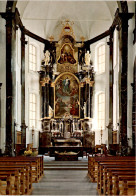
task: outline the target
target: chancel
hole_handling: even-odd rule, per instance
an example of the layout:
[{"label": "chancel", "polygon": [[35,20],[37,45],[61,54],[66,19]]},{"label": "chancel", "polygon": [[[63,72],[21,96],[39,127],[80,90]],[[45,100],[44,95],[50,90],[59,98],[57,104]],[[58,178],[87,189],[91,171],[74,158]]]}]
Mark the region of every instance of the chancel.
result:
[{"label": "chancel", "polygon": [[0,4],[0,121],[0,195],[105,195],[135,195],[136,186],[135,171],[136,112],[136,52],[135,1],[32,1],[10,1],[2,0]]}]

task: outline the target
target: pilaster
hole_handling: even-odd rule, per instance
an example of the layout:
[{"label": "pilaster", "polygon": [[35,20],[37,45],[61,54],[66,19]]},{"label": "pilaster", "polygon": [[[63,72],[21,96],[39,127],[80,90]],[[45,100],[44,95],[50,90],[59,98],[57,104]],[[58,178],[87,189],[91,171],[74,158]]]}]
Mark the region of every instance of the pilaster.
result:
[{"label": "pilaster", "polygon": [[127,102],[128,102],[127,98],[127,94],[128,88],[127,90],[128,74],[128,20],[132,18],[133,14],[134,13],[119,13],[119,16],[120,22],[118,27],[120,36],[120,57],[120,93],[119,91],[120,97],[120,143],[122,147],[122,155],[126,154],[127,152]]},{"label": "pilaster", "polygon": [[15,17],[14,13],[8,12],[0,15],[6,20],[6,141],[5,152],[6,154],[11,156],[14,155],[14,142],[15,144],[14,137],[15,139],[14,134],[14,104],[15,98],[14,92],[15,88],[13,78],[15,81],[14,75],[15,57],[15,50],[16,50],[15,46],[16,38],[15,40],[16,30]]},{"label": "pilaster", "polygon": [[94,81],[90,81],[90,78],[86,78],[86,92],[87,90],[86,99],[87,101],[86,104],[87,102],[86,107],[86,117],[92,118],[92,103],[93,89]]}]

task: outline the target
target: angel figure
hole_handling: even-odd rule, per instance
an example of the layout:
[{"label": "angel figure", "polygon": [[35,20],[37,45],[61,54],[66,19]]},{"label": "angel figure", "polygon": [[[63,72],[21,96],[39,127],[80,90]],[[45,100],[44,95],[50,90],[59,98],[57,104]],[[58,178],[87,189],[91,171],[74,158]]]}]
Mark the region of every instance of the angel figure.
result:
[{"label": "angel figure", "polygon": [[47,49],[44,55],[46,57],[44,59],[45,65],[48,65],[50,60],[50,53]]}]

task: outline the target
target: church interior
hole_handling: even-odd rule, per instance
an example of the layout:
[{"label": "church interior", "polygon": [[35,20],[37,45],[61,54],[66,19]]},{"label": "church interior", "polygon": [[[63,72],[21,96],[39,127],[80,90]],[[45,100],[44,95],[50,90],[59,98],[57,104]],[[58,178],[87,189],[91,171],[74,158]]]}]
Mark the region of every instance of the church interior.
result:
[{"label": "church interior", "polygon": [[[31,0],[25,1],[6,1],[0,1],[0,123],[0,195],[114,195],[135,195],[136,187],[135,171],[136,125],[136,28],[135,12],[136,8],[134,1],[81,1],[77,0],[71,1],[58,1],[54,0],[50,1],[35,1]],[[67,189],[64,182],[59,181],[59,178],[67,178],[67,183],[71,183]],[[78,190],[73,186],[78,182]],[[88,176],[85,182],[85,176]]]}]

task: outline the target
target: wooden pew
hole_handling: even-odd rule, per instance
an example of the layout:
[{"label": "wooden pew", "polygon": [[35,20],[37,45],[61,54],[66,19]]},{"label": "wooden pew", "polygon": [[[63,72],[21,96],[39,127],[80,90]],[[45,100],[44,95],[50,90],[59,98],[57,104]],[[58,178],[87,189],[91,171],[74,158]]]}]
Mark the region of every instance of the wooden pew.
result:
[{"label": "wooden pew", "polygon": [[17,165],[10,163],[9,165],[7,162],[3,162],[1,163],[0,161],[0,171],[5,171],[9,169],[17,169],[19,170],[20,180],[21,182],[19,183],[23,183],[24,188],[25,190],[24,189],[24,194],[26,194],[30,195],[32,191],[32,170],[31,163],[27,163],[24,167],[24,165]]},{"label": "wooden pew", "polygon": [[135,172],[132,174],[128,173],[130,174],[126,174],[126,172],[123,174],[115,174],[114,173],[115,177],[114,181],[115,185],[112,193],[111,189],[108,189],[108,195],[111,191],[111,194],[122,195],[127,195],[129,191],[129,184],[130,186],[132,181],[132,185],[135,184],[135,186],[133,186],[133,191],[135,191],[136,190],[135,188],[136,184],[134,183],[136,183],[135,179],[136,181],[135,176]]},{"label": "wooden pew", "polygon": [[[100,196],[102,194],[107,195],[105,194],[112,195],[112,194],[116,195],[116,193],[122,194],[123,193],[128,194],[130,187],[133,193],[135,190],[135,181],[128,181],[131,176],[133,180],[133,178],[136,170],[135,166],[136,162],[135,157],[115,157],[117,156],[111,157],[93,157],[89,156],[88,159],[88,175],[90,178],[92,182],[96,182],[97,179],[97,189]],[[121,180],[122,175],[127,178],[128,177],[127,181],[121,183],[126,183],[125,186],[123,185],[122,184],[122,189],[124,188],[123,187],[127,187],[124,189],[125,190],[117,189],[115,181],[115,174],[118,179],[119,177],[119,183]],[[121,173],[122,171],[126,174]],[[97,177],[96,175],[97,173]],[[130,186],[129,184],[130,182]]]},{"label": "wooden pew", "polygon": [[[126,191],[126,195],[129,195],[130,196],[130,195],[136,195],[136,181],[127,181],[127,187],[125,188],[125,185],[123,186],[123,195],[125,192]],[[126,189],[126,190],[125,190]]]},{"label": "wooden pew", "polygon": [[19,171],[14,169],[10,170],[12,169],[10,169],[5,171],[0,171],[0,194],[3,195],[20,195],[22,193],[23,195],[24,191],[22,184],[20,186],[19,181]]},{"label": "wooden pew", "polygon": [[[0,195],[12,195],[12,185],[11,180],[12,182],[11,174],[6,174],[2,175],[4,174],[0,174]],[[4,186],[5,188],[5,192],[3,189],[3,181],[6,185]]]},{"label": "wooden pew", "polygon": [[97,182],[97,178],[98,164],[99,161],[109,161],[111,162],[119,160],[121,161],[122,159],[122,161],[126,159],[127,158],[129,160],[135,160],[135,157],[130,156],[128,157],[112,156],[98,157],[92,157],[90,154],[88,157],[88,175],[90,178],[91,182]]},{"label": "wooden pew", "polygon": [[108,166],[104,172],[103,183],[101,180],[100,184],[101,182],[100,188],[100,192],[104,194],[108,194],[113,195],[111,194],[118,195],[115,192],[116,188],[116,184],[117,184],[115,181],[115,176],[119,177],[117,176],[122,175],[134,175],[136,170],[135,167],[136,166],[130,166],[132,167],[125,165],[127,166],[117,165],[119,166],[114,167],[116,166],[111,166],[114,168],[109,167]]},{"label": "wooden pew", "polygon": [[39,182],[39,181],[43,175],[43,157],[28,157],[22,156],[19,156],[15,157],[0,157],[0,162],[8,161],[6,162],[10,163],[21,164],[30,163],[31,161],[32,165],[32,176],[33,182]]},{"label": "wooden pew", "polygon": [[[43,175],[43,157],[27,157],[21,156],[23,157],[18,156],[20,157],[0,157],[0,185],[2,192],[2,194],[8,194],[13,195],[11,194],[23,195],[27,194],[30,195],[32,191],[32,182],[38,182]],[[14,172],[18,172],[19,173],[15,176]],[[17,179],[17,176],[18,176],[18,179],[19,180],[14,180]]]},{"label": "wooden pew", "polygon": [[[108,180],[107,179],[107,174],[111,175],[110,174],[109,171],[113,170],[115,171],[124,170],[124,171],[128,169],[128,166],[130,171],[130,168],[135,169],[135,161],[130,161],[128,162],[124,160],[125,161],[120,161],[118,160],[113,163],[114,162],[99,162],[98,164],[97,181],[97,189],[99,193],[100,194],[104,193],[105,195],[107,191],[107,182],[108,181],[112,180],[110,178],[110,176],[108,176],[109,177]],[[111,185],[112,187],[112,182]]]},{"label": "wooden pew", "polygon": [[[28,163],[31,163],[31,161],[25,160],[21,160],[15,159],[17,160],[13,159],[15,160],[11,159],[3,159],[5,160],[0,160],[0,162],[4,163],[7,162],[9,164],[16,164],[14,165],[23,164],[24,165]],[[37,161],[36,163],[32,164],[32,182],[35,182],[33,183],[38,182],[38,178],[39,178],[37,167],[39,167],[37,165]]]}]

